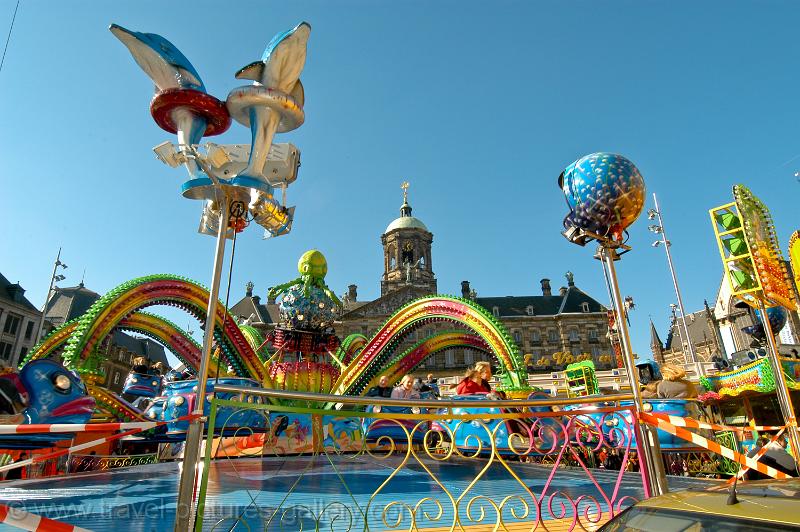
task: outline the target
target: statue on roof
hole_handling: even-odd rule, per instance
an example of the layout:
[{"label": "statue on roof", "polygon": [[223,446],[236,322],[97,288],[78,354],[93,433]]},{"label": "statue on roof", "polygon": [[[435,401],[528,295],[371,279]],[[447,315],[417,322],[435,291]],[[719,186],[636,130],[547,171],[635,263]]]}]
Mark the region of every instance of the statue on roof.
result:
[{"label": "statue on roof", "polygon": [[569,286],[573,286],[574,284],[574,275],[571,271],[567,271],[565,274],[566,279]]}]

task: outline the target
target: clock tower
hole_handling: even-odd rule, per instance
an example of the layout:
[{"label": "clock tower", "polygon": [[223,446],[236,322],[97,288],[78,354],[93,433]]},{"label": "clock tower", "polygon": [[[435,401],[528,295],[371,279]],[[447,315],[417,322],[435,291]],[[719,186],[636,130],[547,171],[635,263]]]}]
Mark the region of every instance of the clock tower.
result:
[{"label": "clock tower", "polygon": [[422,221],[412,215],[412,209],[408,202],[408,192],[409,184],[405,182],[401,185],[404,199],[400,211],[400,217],[391,222],[381,237],[384,253],[384,272],[381,282],[381,297],[396,290],[409,286],[424,290],[426,293],[433,294],[437,293],[437,283],[432,269],[431,254],[431,248],[433,236]]}]

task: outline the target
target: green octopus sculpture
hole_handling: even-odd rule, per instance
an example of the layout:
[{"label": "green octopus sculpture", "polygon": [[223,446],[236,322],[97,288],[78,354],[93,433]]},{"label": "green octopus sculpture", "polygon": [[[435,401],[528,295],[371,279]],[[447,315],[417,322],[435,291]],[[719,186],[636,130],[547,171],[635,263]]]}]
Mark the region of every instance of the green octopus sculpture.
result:
[{"label": "green octopus sculpture", "polygon": [[309,250],[302,255],[298,262],[298,272],[302,275],[298,278],[271,288],[268,293],[268,298],[275,298],[285,292],[290,288],[296,285],[302,285],[304,296],[310,297],[312,287],[320,288],[340,309],[342,307],[342,303],[334,293],[326,285],[324,279],[328,270],[327,262],[323,254],[318,250]]}]

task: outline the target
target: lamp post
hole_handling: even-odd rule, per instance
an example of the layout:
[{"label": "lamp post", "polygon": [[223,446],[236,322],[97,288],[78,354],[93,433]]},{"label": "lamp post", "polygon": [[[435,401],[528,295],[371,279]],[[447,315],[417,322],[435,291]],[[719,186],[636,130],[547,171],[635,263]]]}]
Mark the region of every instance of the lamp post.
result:
[{"label": "lamp post", "polygon": [[[151,115],[161,128],[177,135],[177,147],[168,141],[154,147],[157,158],[172,168],[184,165],[190,177],[180,188],[185,198],[205,201],[198,232],[217,237],[213,271],[207,311],[201,363],[199,369],[193,414],[187,433],[179,488],[174,531],[184,531],[201,527],[196,522],[196,485],[203,434],[206,386],[213,342],[220,280],[226,240],[244,229],[250,220],[265,228],[265,238],[289,234],[295,209],[285,205],[286,188],[296,180],[299,166],[299,150],[291,144],[273,144],[273,135],[297,129],[304,123],[304,90],[299,78],[305,64],[310,25],[302,21],[294,28],[279,34],[269,42],[260,60],[249,64],[237,72],[236,78],[253,80],[253,84],[232,89],[224,103],[207,93],[199,74],[185,56],[171,43],[161,35],[135,32],[112,23],[109,29],[129,50],[138,64],[154,82],[156,93],[150,105]],[[233,120],[250,128],[251,146],[206,144],[203,151],[199,147],[202,137],[220,134],[227,130]],[[283,202],[276,200],[276,188],[281,189]]]},{"label": "lamp post", "polygon": [[59,267],[66,270],[68,266],[60,260],[61,246],[59,249],[54,265],[48,290],[46,296],[38,329],[34,342],[36,345],[40,341],[50,296],[53,290],[55,283],[64,280],[65,276],[57,273]]},{"label": "lamp post", "polygon": [[647,484],[646,496],[659,495],[668,491],[656,428],[637,422],[638,415],[646,409],[640,389],[626,318],[627,311],[634,307],[632,298],[622,299],[614,263],[624,253],[630,251],[631,247],[625,244],[627,229],[641,214],[645,201],[645,187],[643,178],[634,164],[622,155],[604,152],[599,152],[584,156],[567,166],[558,178],[558,184],[564,193],[570,211],[562,222],[565,230],[561,233],[572,243],[583,246],[594,239],[600,245],[595,257],[601,260],[613,307],[612,317],[618,336],[630,387],[634,396],[633,420],[631,430],[636,439]]},{"label": "lamp post", "polygon": [[667,238],[662,216],[655,193],[653,193],[653,197],[655,209],[648,209],[648,219],[652,220],[657,219],[657,225],[650,225],[648,229],[652,232],[661,236],[661,239],[653,242],[653,247],[658,247],[663,244],[666,255],[681,316],[681,325],[689,354],[698,379],[704,375],[703,369],[697,358],[696,352],[690,337],[686,320],[686,314],[673,263],[670,250],[671,243]]}]

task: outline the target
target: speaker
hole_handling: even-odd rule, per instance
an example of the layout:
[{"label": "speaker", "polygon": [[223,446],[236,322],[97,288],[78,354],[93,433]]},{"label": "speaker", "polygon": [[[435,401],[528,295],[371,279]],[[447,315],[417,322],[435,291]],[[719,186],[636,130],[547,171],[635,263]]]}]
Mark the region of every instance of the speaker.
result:
[{"label": "speaker", "polygon": [[721,372],[727,371],[731,369],[731,366],[729,362],[726,358],[719,356],[715,356],[710,360],[713,362],[716,369]]},{"label": "speaker", "polygon": [[747,350],[737,351],[731,354],[731,360],[734,366],[743,366],[757,360],[758,356],[755,350],[751,349]]}]

